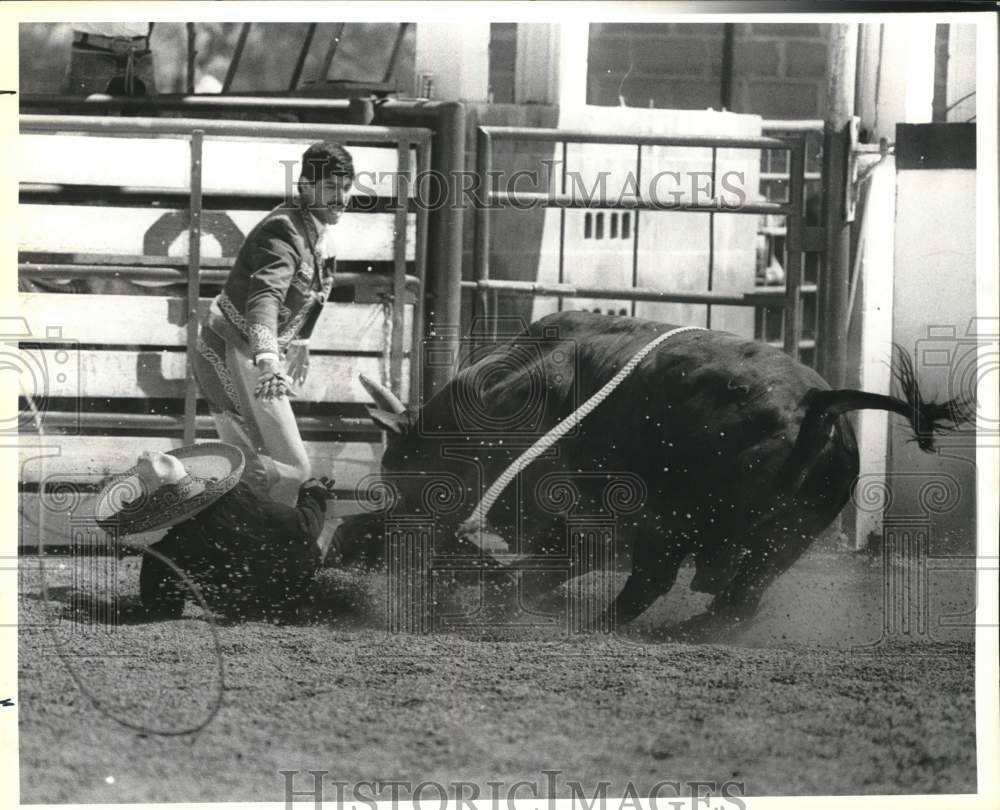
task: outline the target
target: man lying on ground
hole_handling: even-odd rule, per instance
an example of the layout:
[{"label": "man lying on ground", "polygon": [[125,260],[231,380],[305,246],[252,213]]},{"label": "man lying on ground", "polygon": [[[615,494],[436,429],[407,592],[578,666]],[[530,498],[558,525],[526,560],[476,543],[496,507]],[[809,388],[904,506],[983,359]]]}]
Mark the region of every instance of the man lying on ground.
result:
[{"label": "man lying on ground", "polygon": [[140,576],[140,598],[150,618],[179,618],[188,599],[202,602],[214,612],[240,619],[290,617],[305,595],[308,584],[323,562],[324,550],[319,543],[333,481],[311,478],[300,486],[296,506],[290,507],[255,495],[247,483],[243,452],[231,445],[216,443],[179,448],[168,453],[145,452],[139,456],[136,466],[111,480],[101,492],[96,522],[108,531],[123,536],[170,527],[165,537],[144,550]]}]

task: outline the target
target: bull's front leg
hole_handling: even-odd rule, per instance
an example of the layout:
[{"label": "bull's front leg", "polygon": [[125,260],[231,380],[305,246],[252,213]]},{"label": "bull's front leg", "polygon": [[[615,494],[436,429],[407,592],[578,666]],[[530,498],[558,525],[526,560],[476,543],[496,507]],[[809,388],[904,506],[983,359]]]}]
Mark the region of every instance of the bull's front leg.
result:
[{"label": "bull's front leg", "polygon": [[622,590],[608,609],[607,625],[616,627],[632,621],[644,612],[661,596],[667,593],[675,582],[682,561],[686,555],[686,551],[672,546],[667,538],[660,535],[637,537],[632,570]]}]

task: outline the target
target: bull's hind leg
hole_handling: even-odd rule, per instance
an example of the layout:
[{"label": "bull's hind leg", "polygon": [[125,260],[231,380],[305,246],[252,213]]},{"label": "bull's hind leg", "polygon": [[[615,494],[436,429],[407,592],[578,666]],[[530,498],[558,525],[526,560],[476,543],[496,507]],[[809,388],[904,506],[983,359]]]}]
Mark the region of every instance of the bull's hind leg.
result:
[{"label": "bull's hind leg", "polygon": [[720,618],[732,620],[748,620],[757,613],[762,596],[774,580],[790,568],[810,546],[819,530],[813,526],[791,519],[770,526],[765,538],[755,544],[743,557],[735,575],[717,595],[709,609],[710,613]]},{"label": "bull's hind leg", "polygon": [[779,522],[769,524],[748,540],[752,546],[741,559],[735,574],[718,592],[707,612],[696,615],[679,623],[658,630],[657,634],[665,639],[692,642],[718,640],[720,634],[732,629],[739,623],[750,619],[756,614],[764,592],[777,577],[791,567],[810,545],[818,530],[789,520],[787,524]]},{"label": "bull's hind leg", "polygon": [[857,463],[853,444],[846,448],[846,464],[844,448],[830,448],[816,465],[795,499],[749,539],[748,552],[742,559],[736,575],[718,594],[709,610],[718,617],[740,620],[752,618],[757,612],[763,594],[773,581],[792,566],[810,546],[818,535],[833,522],[848,500],[851,484],[857,474]]},{"label": "bull's hind leg", "polygon": [[609,608],[608,626],[617,626],[630,622],[647,610],[658,598],[668,592],[676,580],[679,568],[687,552],[671,547],[663,548],[665,537],[640,537],[636,543],[633,568],[622,590]]}]

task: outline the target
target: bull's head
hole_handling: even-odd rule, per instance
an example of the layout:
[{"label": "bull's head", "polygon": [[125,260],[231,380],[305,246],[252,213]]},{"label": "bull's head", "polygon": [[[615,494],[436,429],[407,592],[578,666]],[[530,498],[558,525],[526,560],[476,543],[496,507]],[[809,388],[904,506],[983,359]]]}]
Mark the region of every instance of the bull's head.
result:
[{"label": "bull's head", "polygon": [[380,475],[367,477],[359,487],[358,499],[366,503],[367,513],[347,518],[338,528],[335,539],[345,563],[372,561],[382,544],[382,530],[387,519],[407,516],[433,521],[446,536],[473,506],[470,502],[476,495],[469,480],[469,465],[440,453],[440,441],[422,434],[417,427],[419,412],[410,410],[384,385],[360,374],[360,382],[375,404],[367,409],[374,424],[385,431],[387,442],[382,457]]}]

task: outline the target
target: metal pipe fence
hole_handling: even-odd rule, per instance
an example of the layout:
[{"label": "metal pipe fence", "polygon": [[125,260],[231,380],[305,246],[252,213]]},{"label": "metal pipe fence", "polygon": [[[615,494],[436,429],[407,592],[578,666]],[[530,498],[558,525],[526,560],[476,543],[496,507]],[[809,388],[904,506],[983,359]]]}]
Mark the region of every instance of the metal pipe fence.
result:
[{"label": "metal pipe fence", "polygon": [[[628,133],[604,133],[540,128],[480,126],[477,131],[477,175],[484,202],[475,211],[474,281],[462,283],[464,288],[477,291],[479,313],[488,317],[496,308],[496,295],[501,291],[516,295],[601,298],[672,303],[701,303],[717,305],[760,307],[763,301],[784,307],[784,350],[797,360],[802,336],[802,295],[805,289],[802,282],[802,255],[805,248],[804,227],[805,135],[795,133],[778,136],[737,137],[733,136],[663,136]],[[786,218],[787,237],[786,282],[779,300],[749,291],[742,293],[721,293],[710,291],[673,291],[638,288],[581,288],[570,285],[497,280],[490,279],[490,212],[504,206],[518,208],[590,209],[698,212],[713,217],[721,214],[778,215]],[[716,187],[717,157],[718,149],[782,150],[789,154],[789,193],[785,202],[763,201],[731,206],[718,202],[705,203],[650,200],[638,194],[611,199],[601,195],[579,196],[565,192],[565,177],[558,193],[522,192],[494,189],[494,144],[501,141],[556,143],[563,145],[563,172],[567,143],[637,146],[637,168],[641,167],[643,146],[707,148],[712,150],[712,190]],[[562,282],[565,253],[564,222],[560,222],[559,277]],[[709,279],[714,268],[714,248],[709,249]],[[633,232],[636,248],[639,234]],[[714,221],[710,218],[710,238]]]},{"label": "metal pipe fence", "polygon": [[[337,124],[295,124],[193,119],[129,118],[107,118],[96,116],[24,115],[20,116],[20,132],[31,133],[150,138],[171,137],[188,139],[190,147],[188,254],[186,258],[150,257],[105,257],[98,255],[73,255],[71,262],[21,261],[18,269],[28,277],[95,276],[186,282],[187,339],[185,401],[183,426],[185,443],[193,442],[196,429],[196,389],[192,371],[199,326],[198,310],[201,282],[222,283],[232,260],[209,260],[203,272],[200,251],[201,221],[203,210],[203,146],[206,138],[231,137],[282,140],[335,139],[350,145],[395,145],[399,178],[391,204],[395,212],[392,288],[392,337],[389,355],[391,387],[399,393],[402,382],[404,310],[407,290],[415,290],[417,303],[413,326],[411,362],[414,371],[422,364],[423,328],[423,297],[426,271],[427,211],[417,205],[415,232],[415,275],[407,275],[406,254],[408,231],[410,151],[415,150],[417,172],[429,170],[431,155],[431,131],[421,127],[356,126]],[[410,373],[410,402],[420,401],[419,373]],[[338,282],[368,282],[363,273],[338,274]]]}]

